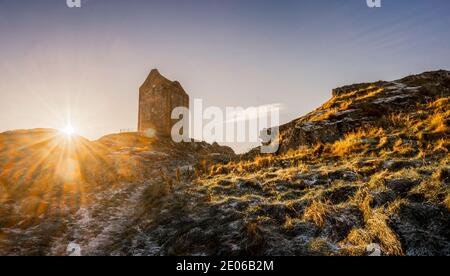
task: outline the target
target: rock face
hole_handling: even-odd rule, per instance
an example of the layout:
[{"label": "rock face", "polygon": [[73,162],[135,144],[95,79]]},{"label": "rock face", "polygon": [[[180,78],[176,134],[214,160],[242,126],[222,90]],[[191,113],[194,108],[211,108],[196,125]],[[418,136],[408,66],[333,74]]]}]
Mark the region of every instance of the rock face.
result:
[{"label": "rock face", "polygon": [[145,134],[156,134],[160,136],[170,136],[172,127],[175,122],[171,118],[171,114],[174,108],[179,107],[185,107],[189,108],[189,97],[182,87],[179,82],[169,80],[163,76],[155,69],[153,69],[139,90],[139,108],[138,131]]},{"label": "rock face", "polygon": [[350,85],[334,89],[332,93],[332,99],[316,110],[302,117],[280,127],[280,152],[285,152],[291,149],[322,143],[331,143],[342,138],[344,134],[368,125],[375,126],[384,118],[401,113],[407,113],[411,116],[421,116],[413,111],[416,105],[434,101],[440,97],[444,98],[450,96],[450,71],[440,70],[410,76],[394,81],[380,81],[373,83],[366,83]]}]

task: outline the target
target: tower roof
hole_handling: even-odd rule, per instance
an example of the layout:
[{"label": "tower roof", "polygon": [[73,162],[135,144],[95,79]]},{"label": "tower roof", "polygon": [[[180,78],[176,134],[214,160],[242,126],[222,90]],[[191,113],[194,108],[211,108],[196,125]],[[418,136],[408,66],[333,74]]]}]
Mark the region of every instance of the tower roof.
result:
[{"label": "tower roof", "polygon": [[141,87],[141,89],[144,88],[151,88],[156,85],[156,86],[163,85],[172,86],[175,88],[180,89],[185,93],[186,93],[178,81],[172,81],[161,75],[158,69],[152,69],[144,82]]}]

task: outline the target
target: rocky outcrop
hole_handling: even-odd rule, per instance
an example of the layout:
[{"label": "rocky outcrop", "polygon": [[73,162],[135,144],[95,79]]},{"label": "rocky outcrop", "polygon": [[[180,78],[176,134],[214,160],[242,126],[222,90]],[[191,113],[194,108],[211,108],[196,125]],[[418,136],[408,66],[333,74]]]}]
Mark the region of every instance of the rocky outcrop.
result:
[{"label": "rocky outcrop", "polygon": [[280,127],[280,138],[281,144],[279,152],[285,152],[290,149],[296,149],[302,146],[320,143],[330,143],[340,139],[346,134],[363,126],[376,126],[383,117],[387,117],[392,114],[407,113],[415,117],[414,109],[418,104],[431,102],[440,97],[450,97],[450,71],[439,70],[411,76],[395,81],[383,81],[351,85],[337,88],[332,91],[332,99],[316,110],[300,118]]}]

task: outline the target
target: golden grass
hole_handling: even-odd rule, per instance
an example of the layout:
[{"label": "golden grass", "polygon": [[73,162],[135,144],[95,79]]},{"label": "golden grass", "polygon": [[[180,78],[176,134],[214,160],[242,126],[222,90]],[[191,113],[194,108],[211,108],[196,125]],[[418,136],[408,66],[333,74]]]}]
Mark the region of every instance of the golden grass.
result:
[{"label": "golden grass", "polygon": [[338,100],[344,100],[352,98],[357,95],[365,92],[372,91],[378,87],[375,85],[369,85],[369,86],[352,91],[350,91],[337,97],[335,97],[337,101]]},{"label": "golden grass", "polygon": [[293,228],[295,224],[295,220],[289,216],[287,214],[285,217],[285,221],[283,225],[283,228],[286,229],[291,229]]},{"label": "golden grass", "polygon": [[398,237],[390,228],[387,223],[389,217],[383,212],[385,212],[384,208],[372,209],[370,206],[372,198],[367,191],[362,191],[359,198],[363,200],[360,202],[359,207],[363,215],[366,225],[364,229],[360,229],[350,232],[347,238],[348,241],[355,245],[364,245],[375,242],[380,244],[384,252],[390,255],[403,255],[403,251]]},{"label": "golden grass", "polygon": [[303,216],[305,220],[310,221],[319,226],[319,227],[323,227],[326,223],[327,217],[331,216],[334,213],[335,209],[333,206],[326,202],[325,203],[320,201],[314,200],[305,210]]},{"label": "golden grass", "polygon": [[322,106],[319,110],[322,110],[322,113],[317,114],[313,116],[310,120],[310,122],[315,122],[329,119],[335,114],[340,111],[344,111],[348,109],[354,101],[351,99],[343,100],[339,97],[335,97]]},{"label": "golden grass", "polygon": [[358,206],[362,213],[364,218],[366,221],[370,218],[372,214],[372,210],[370,206],[371,203],[373,199],[369,192],[365,189],[366,190],[361,190],[355,199],[355,201],[359,201]]},{"label": "golden grass", "polygon": [[447,153],[450,151],[448,150],[450,147],[450,141],[447,139],[441,139],[437,141],[432,151],[434,152],[432,153]]},{"label": "golden grass", "polygon": [[[386,115],[382,122],[345,134],[342,139],[333,143],[304,146],[278,155],[260,155],[251,160],[236,161],[228,164],[214,167],[214,174],[222,166],[237,178],[253,178],[264,184],[264,190],[269,196],[259,195],[266,203],[281,204],[302,210],[304,204],[308,204],[300,218],[295,215],[282,215],[284,219],[280,226],[284,229],[292,229],[299,220],[312,222],[319,227],[324,227],[331,223],[341,208],[357,205],[363,216],[364,225],[355,226],[339,244],[343,249],[356,254],[365,254],[367,245],[377,242],[386,255],[404,255],[403,249],[398,236],[389,225],[389,218],[398,212],[400,207],[409,202],[410,198],[403,194],[393,198],[385,197],[381,194],[380,201],[387,200],[379,207],[372,209],[375,193],[389,191],[384,179],[405,179],[417,181],[418,185],[410,190],[409,195],[419,194],[431,203],[450,208],[450,190],[436,173],[432,176],[427,172],[440,168],[448,168],[449,139],[441,134],[447,132],[448,114],[448,99],[441,99],[427,105],[429,110],[423,110],[425,105],[421,106],[422,112],[417,112],[410,116],[406,114],[396,114]],[[321,181],[327,181],[327,174],[338,170],[352,170],[359,174],[358,181],[336,180],[330,183],[331,187],[299,185],[300,191],[287,190],[293,185],[307,183],[312,175]],[[350,183],[359,187],[355,194],[346,202],[335,205],[328,201],[323,201],[324,193],[342,185],[347,187]],[[348,93],[331,100],[326,109],[322,109],[323,113],[311,119],[316,120],[327,119],[343,109],[349,108],[352,103]],[[421,168],[408,168],[395,171],[384,170],[381,166],[387,157],[395,161],[424,159]],[[373,86],[371,91],[350,92],[360,98],[371,97],[383,91]],[[246,209],[248,216],[257,216],[262,210],[261,205],[255,204]],[[250,224],[246,230],[249,236],[258,236],[259,230]],[[217,200],[223,200],[224,195],[219,193]],[[210,177],[205,176],[205,182],[212,181]],[[419,140],[421,133],[425,139]],[[273,219],[271,214],[266,214],[269,218]],[[210,189],[211,193],[216,193],[214,189]],[[290,186],[283,186],[286,181]],[[417,143],[409,141],[417,139]]]},{"label": "golden grass", "polygon": [[405,143],[402,139],[398,139],[395,143],[393,147],[393,152],[400,155],[410,155],[415,152],[415,148],[409,143]]},{"label": "golden grass", "polygon": [[406,128],[410,129],[414,126],[415,122],[411,119],[410,115],[401,113],[396,113],[398,114],[390,114],[386,119],[390,127],[394,128],[395,129],[402,129]]},{"label": "golden grass", "polygon": [[379,211],[374,211],[370,217],[366,221],[366,228],[369,234],[374,241],[379,241],[382,248],[384,252],[388,253],[390,255],[403,255],[403,251],[399,240],[397,235],[391,230],[387,223],[388,219],[390,219],[386,215]]},{"label": "golden grass", "polygon": [[326,110],[322,113],[318,114],[314,116],[310,119],[310,122],[314,122],[326,120],[330,119],[331,117],[339,111],[339,108],[331,108]]},{"label": "golden grass", "polygon": [[345,138],[345,139],[335,142],[333,146],[332,147],[332,153],[337,156],[344,157],[348,156],[351,153],[361,149],[364,144],[360,141],[351,139],[349,138]]},{"label": "golden grass", "polygon": [[447,127],[445,123],[445,121],[446,117],[444,113],[436,113],[432,115],[429,120],[430,122],[430,130],[434,132],[435,133],[443,133],[447,131]]},{"label": "golden grass", "polygon": [[400,179],[418,180],[422,179],[422,177],[420,173],[415,169],[413,168],[405,168],[395,172],[391,173],[386,176],[386,178],[391,179]]},{"label": "golden grass", "polygon": [[[225,174],[236,173],[236,172],[241,173],[250,173],[260,171],[266,168],[271,168],[273,165],[274,160],[275,162],[275,157],[271,155],[258,155],[252,160],[245,160],[234,162],[230,162],[225,165],[221,164],[211,165],[209,174],[212,176]],[[287,157],[287,154],[283,155]],[[293,150],[292,153],[293,155]]]},{"label": "golden grass", "polygon": [[443,203],[446,208],[450,210],[450,195],[449,193]]},{"label": "golden grass", "polygon": [[414,193],[423,195],[427,200],[431,201],[435,201],[435,200],[437,196],[441,191],[442,187],[441,183],[438,181],[427,180],[422,182],[418,186],[414,187],[411,191],[411,193]]},{"label": "golden grass", "polygon": [[344,239],[344,243],[351,243],[352,245],[359,246],[364,246],[364,247],[371,243],[372,243],[372,238],[370,234],[364,229],[358,228],[353,228],[349,233],[345,240]]},{"label": "golden grass", "polygon": [[323,254],[329,254],[329,245],[326,239],[319,237],[320,238],[315,238],[310,241],[307,245],[309,250]]},{"label": "golden grass", "polygon": [[420,194],[426,199],[430,202],[437,204],[441,204],[443,194],[448,196],[443,202],[444,205],[446,205],[446,201],[450,193],[450,189],[442,182],[441,176],[442,170],[438,169],[432,176],[432,177],[424,180],[417,186],[412,189],[410,193],[416,194]]},{"label": "golden grass", "polygon": [[347,100],[342,102],[341,101],[339,108],[340,111],[344,111],[349,109],[349,108],[353,102],[352,100]]},{"label": "golden grass", "polygon": [[334,155],[342,157],[345,157],[352,153],[360,152],[369,149],[370,145],[364,142],[363,139],[367,138],[367,139],[371,138],[373,139],[377,138],[384,137],[384,130],[381,128],[371,128],[366,130],[358,130],[358,131],[346,134],[343,139],[335,142],[332,146],[331,150]]},{"label": "golden grass", "polygon": [[210,175],[213,176],[225,174],[228,174],[229,172],[228,167],[223,165],[217,164],[219,165],[212,165],[210,169]]},{"label": "golden grass", "polygon": [[408,200],[407,200],[403,198],[398,198],[388,204],[384,211],[387,216],[391,216],[398,212],[399,208],[403,205],[408,203]]},{"label": "golden grass", "polygon": [[385,147],[389,144],[389,138],[385,136],[386,137],[381,137],[379,141],[379,143],[377,147],[377,149],[381,149]]},{"label": "golden grass", "polygon": [[445,98],[440,98],[433,102],[430,102],[427,106],[428,109],[448,109],[450,105],[450,97],[443,97]]},{"label": "golden grass", "polygon": [[269,155],[265,155],[267,156],[257,156],[254,161],[255,166],[259,169],[264,168],[270,167],[272,164],[274,159],[273,156]]},{"label": "golden grass", "polygon": [[361,101],[366,99],[375,97],[379,94],[383,92],[384,92],[384,88],[378,88],[372,87],[374,88],[369,89],[367,94],[365,95],[360,96],[355,100]]},{"label": "golden grass", "polygon": [[300,160],[299,162],[298,160],[298,166],[297,164],[298,171],[299,173],[304,174],[310,171],[310,165],[307,164]]}]

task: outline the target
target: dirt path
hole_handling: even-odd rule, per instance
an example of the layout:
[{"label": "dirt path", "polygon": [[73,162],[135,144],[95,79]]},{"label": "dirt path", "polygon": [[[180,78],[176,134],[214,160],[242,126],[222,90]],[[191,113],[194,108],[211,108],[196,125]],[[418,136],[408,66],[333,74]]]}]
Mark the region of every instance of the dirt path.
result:
[{"label": "dirt path", "polygon": [[120,234],[130,227],[134,227],[130,223],[135,211],[138,206],[140,197],[145,189],[152,184],[149,180],[143,183],[121,183],[119,188],[113,190],[107,190],[95,195],[93,201],[95,203],[87,208],[83,208],[78,211],[73,222],[68,225],[68,230],[64,236],[55,241],[49,253],[51,255],[110,255],[112,252],[105,252],[106,248],[113,247],[115,243],[120,242]]}]

